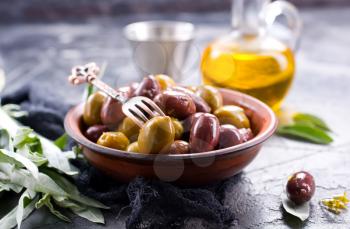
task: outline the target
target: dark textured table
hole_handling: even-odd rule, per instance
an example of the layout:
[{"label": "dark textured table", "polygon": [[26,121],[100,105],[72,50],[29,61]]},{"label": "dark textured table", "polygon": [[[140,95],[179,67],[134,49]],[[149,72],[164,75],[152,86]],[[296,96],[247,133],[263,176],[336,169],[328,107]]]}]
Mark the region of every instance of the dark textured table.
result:
[{"label": "dark textured table", "polygon": [[[349,135],[350,123],[349,119],[350,111],[350,7],[340,9],[311,9],[302,11],[304,22],[304,28],[301,46],[297,55],[297,70],[295,82],[284,105],[290,109],[317,114],[326,120],[334,131],[335,142],[328,146],[323,146],[293,141],[274,136],[264,147],[254,162],[245,169],[241,176],[233,178],[232,185],[226,188],[224,204],[236,214],[236,219],[233,227],[244,228],[350,228],[350,212],[336,216],[322,209],[319,204],[319,200],[350,189],[350,139]],[[69,106],[79,101],[81,91],[67,89],[66,76],[73,65],[93,61],[100,63],[107,61],[109,65],[105,79],[110,83],[120,85],[138,78],[127,44],[122,38],[122,26],[132,21],[161,18],[161,15],[147,16],[107,19],[95,19],[82,23],[29,24],[5,25],[0,26],[0,51],[4,57],[8,83],[4,94],[9,93],[25,84],[46,92],[48,102],[56,100],[58,106]],[[316,178],[317,190],[312,202],[312,212],[310,218],[303,223],[281,211],[280,195],[289,174],[299,170],[309,170]],[[191,21],[197,25],[198,31],[192,55],[199,57],[199,51],[203,49],[204,45],[215,36],[226,33],[229,29],[229,15],[225,13],[213,14],[189,14],[171,15],[167,18]],[[24,223],[22,228],[123,228],[127,212],[116,220],[117,212],[106,212],[106,227],[92,224],[83,219],[75,217],[72,224],[63,223],[42,209],[33,214]],[[193,68],[198,67],[198,59],[194,58],[191,69],[186,73],[193,77],[187,82],[198,82],[199,72]],[[206,224],[200,219],[189,219],[186,223],[188,228],[202,228]],[[35,85],[35,81],[47,82],[39,87]],[[1,213],[10,210],[1,204]]]}]

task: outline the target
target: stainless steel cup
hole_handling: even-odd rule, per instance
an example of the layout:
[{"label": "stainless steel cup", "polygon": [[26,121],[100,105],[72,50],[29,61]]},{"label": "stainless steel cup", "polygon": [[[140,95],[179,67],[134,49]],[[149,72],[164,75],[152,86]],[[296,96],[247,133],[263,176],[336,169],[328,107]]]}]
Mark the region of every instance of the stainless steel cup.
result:
[{"label": "stainless steel cup", "polygon": [[132,54],[133,60],[138,70],[142,76],[150,74],[166,74],[172,77],[177,81],[180,81],[184,71],[184,67],[186,60],[194,35],[194,25],[186,22],[170,21],[145,21],[129,24],[124,29],[124,35],[130,43],[132,48]]}]

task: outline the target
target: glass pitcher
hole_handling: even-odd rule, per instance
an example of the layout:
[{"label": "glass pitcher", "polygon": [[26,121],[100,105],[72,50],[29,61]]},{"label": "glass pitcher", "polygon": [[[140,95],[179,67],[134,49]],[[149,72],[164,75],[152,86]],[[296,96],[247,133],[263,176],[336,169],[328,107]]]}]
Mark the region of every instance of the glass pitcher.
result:
[{"label": "glass pitcher", "polygon": [[[291,85],[293,79],[295,67],[293,50],[297,45],[301,27],[301,21],[297,9],[289,3],[284,1],[275,1],[271,3],[270,0],[232,0],[232,21],[233,31],[227,35],[219,38],[208,45],[205,50],[202,57],[201,66],[203,81],[206,84],[238,90],[256,97],[266,103],[275,110],[278,110]],[[278,39],[271,34],[270,29],[279,15],[284,15],[287,20],[289,31],[287,40]]]}]

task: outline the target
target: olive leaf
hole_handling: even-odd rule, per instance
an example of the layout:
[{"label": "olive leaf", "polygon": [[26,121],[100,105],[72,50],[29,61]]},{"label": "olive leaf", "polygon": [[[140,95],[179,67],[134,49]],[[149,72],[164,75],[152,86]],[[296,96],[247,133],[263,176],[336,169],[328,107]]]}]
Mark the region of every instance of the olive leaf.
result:
[{"label": "olive leaf", "polygon": [[43,153],[47,159],[48,161],[48,167],[51,167],[56,169],[68,175],[76,175],[78,172],[69,162],[64,153],[52,142],[46,139],[41,137],[40,139],[43,149]]},{"label": "olive leaf", "polygon": [[36,180],[38,178],[39,174],[38,168],[32,161],[25,157],[21,155],[4,149],[0,149],[0,162],[5,163],[9,163],[15,165],[19,167],[25,167],[33,176]]},{"label": "olive leaf", "polygon": [[67,222],[71,222],[69,218],[61,213],[61,212],[54,208],[54,207],[51,201],[51,195],[47,193],[46,194],[42,196],[42,197],[35,205],[36,208],[38,209],[44,206],[48,207],[51,213],[60,219]]},{"label": "olive leaf", "polygon": [[13,169],[10,178],[9,182],[26,188],[33,191],[43,193],[47,193],[53,195],[65,196],[69,196],[60,186],[55,183],[55,181],[45,174],[40,172],[39,171],[38,178],[36,179],[34,178],[31,173],[24,169]]},{"label": "olive leaf", "polygon": [[8,132],[6,129],[0,129],[0,149],[6,149],[12,151],[13,151],[13,146],[12,141]]},{"label": "olive leaf", "polygon": [[296,113],[293,117],[294,122],[299,123],[308,123],[313,126],[321,129],[326,131],[330,131],[330,129],[326,123],[320,118],[315,116],[315,115],[304,113]]},{"label": "olive leaf", "polygon": [[30,151],[32,152],[36,152],[40,154],[44,153],[43,152],[42,145],[39,138],[38,137],[33,131],[32,129],[25,127],[23,127],[18,129],[16,135],[14,136],[13,143],[15,147],[15,148],[20,149],[24,147],[24,146],[29,147]]},{"label": "olive leaf", "polygon": [[310,213],[310,203],[308,202],[305,203],[300,205],[297,205],[290,200],[288,198],[284,192],[281,196],[282,201],[282,205],[286,212],[298,218],[303,221],[304,221],[309,217]]},{"label": "olive leaf", "polygon": [[7,105],[3,105],[2,108],[9,116],[17,119],[26,116],[28,116],[28,112],[27,111],[23,111],[19,105],[15,104],[5,104]]},{"label": "olive leaf", "polygon": [[70,182],[65,178],[59,174],[53,171],[43,167],[42,172],[44,173],[48,176],[53,180],[54,180],[56,184],[60,186],[68,195],[60,195],[62,196],[66,196],[73,200],[74,200],[82,204],[93,207],[100,208],[108,209],[109,207],[106,206],[99,202],[85,196],[81,195],[77,188]]},{"label": "olive leaf", "polygon": [[57,197],[54,196],[53,199],[54,199],[56,204],[61,207],[70,209],[72,212],[92,222],[99,223],[103,224],[105,222],[104,219],[102,212],[97,208],[92,208],[94,207],[87,206],[81,203],[77,203],[76,201],[65,198]]},{"label": "olive leaf", "polygon": [[[18,206],[13,209],[6,215],[2,218],[1,217],[0,222],[1,228],[12,228],[16,226],[17,224],[17,213],[21,207],[19,206]],[[21,221],[22,221],[26,218],[32,213],[35,208],[35,204],[38,199],[38,196],[37,196],[32,199],[28,198],[27,197],[25,203],[23,203],[21,211]],[[25,195],[27,194],[23,194],[22,196]],[[20,226],[19,224],[19,226],[18,229]]]},{"label": "olive leaf", "polygon": [[54,144],[59,148],[62,150],[64,150],[65,147],[68,143],[68,138],[69,138],[67,134],[65,132],[64,134],[54,141]]},{"label": "olive leaf", "polygon": [[22,191],[23,187],[19,185],[11,184],[13,183],[8,183],[4,181],[0,181],[0,192],[3,191],[9,191],[11,190],[17,193],[20,193]]},{"label": "olive leaf", "polygon": [[280,126],[277,131],[277,134],[288,137],[290,137],[304,140],[319,144],[328,144],[332,142],[333,140],[326,132],[318,128],[303,124],[299,123],[295,123],[295,124]]},{"label": "olive leaf", "polygon": [[24,210],[27,205],[35,198],[36,194],[36,193],[32,191],[27,189],[21,196],[18,202],[18,204],[16,214],[16,218],[18,229],[21,227],[21,223],[23,219],[25,211]]}]

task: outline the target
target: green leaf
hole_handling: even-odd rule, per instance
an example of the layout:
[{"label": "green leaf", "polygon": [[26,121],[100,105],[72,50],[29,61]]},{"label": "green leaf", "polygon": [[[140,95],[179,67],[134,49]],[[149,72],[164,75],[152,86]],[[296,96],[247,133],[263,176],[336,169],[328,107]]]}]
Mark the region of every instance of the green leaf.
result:
[{"label": "green leaf", "polygon": [[19,185],[14,184],[5,182],[6,181],[0,181],[0,190],[3,191],[11,191],[11,190],[17,193],[20,193],[22,191],[23,187]]},{"label": "green leaf", "polygon": [[315,115],[304,113],[298,113],[293,116],[293,118],[294,122],[299,123],[309,123],[315,127],[317,127],[321,129],[326,131],[330,131],[330,129],[326,123],[320,118],[315,116]]},{"label": "green leaf", "polygon": [[288,137],[300,139],[311,142],[319,144],[328,144],[332,142],[333,140],[326,132],[318,128],[312,127],[307,125],[299,124],[295,124],[278,127],[277,134]]},{"label": "green leaf", "polygon": [[69,175],[76,175],[78,172],[74,167],[70,165],[69,161],[59,148],[53,143],[45,138],[40,138],[43,150],[43,153],[48,160],[48,167],[51,167]]},{"label": "green leaf", "polygon": [[282,201],[282,205],[286,212],[298,218],[303,221],[304,221],[309,217],[310,213],[310,204],[309,202],[303,203],[305,204],[297,205],[295,204],[287,198],[286,194],[283,194],[281,197]]},{"label": "green leaf", "polygon": [[5,129],[9,132],[10,136],[17,136],[16,143],[17,147],[22,148],[25,144],[29,143],[31,147],[32,152],[41,147],[42,150],[40,150],[48,161],[48,166],[56,169],[65,173],[69,175],[74,175],[78,173],[76,169],[70,165],[68,160],[62,152],[54,143],[43,137],[39,135],[34,133],[30,128],[20,127],[18,123],[4,112],[3,109],[0,109],[0,127]]},{"label": "green leaf", "polygon": [[64,150],[64,149],[68,142],[68,136],[65,132],[64,134],[54,141],[54,144],[59,148],[62,150]]},{"label": "green leaf", "polygon": [[82,204],[93,207],[107,209],[110,208],[97,201],[82,195],[80,193],[76,187],[64,177],[57,173],[51,170],[43,168],[42,172],[46,174],[50,177],[67,193],[69,198],[74,200]]},{"label": "green leaf", "polygon": [[68,208],[74,213],[92,222],[99,223],[103,224],[105,222],[104,219],[102,212],[97,208],[92,207],[79,203],[79,204],[72,200],[71,200],[64,198],[60,198],[54,197],[55,201],[55,203],[59,206],[63,208]]},{"label": "green leaf", "polygon": [[32,190],[36,192],[45,193],[52,194],[50,195],[64,196],[68,197],[69,195],[58,185],[57,185],[55,181],[50,178],[50,177],[43,173],[39,173],[38,178],[39,179],[34,178],[31,173],[24,169],[14,169],[10,175],[10,178],[9,182],[13,184],[19,185],[25,187],[30,190]]},{"label": "green leaf", "polygon": [[26,111],[21,110],[21,107],[19,105],[15,104],[5,104],[7,105],[3,105],[2,108],[9,116],[17,119],[18,118],[25,117],[23,116],[28,116],[28,112]]},{"label": "green leaf", "polygon": [[0,162],[13,164],[19,167],[23,167],[27,168],[29,172],[33,175],[33,177],[37,179],[38,177],[38,167],[31,161],[25,157],[19,154],[6,150],[2,149],[1,151],[0,149]]},{"label": "green leaf", "polygon": [[[2,228],[6,229],[8,228],[12,228],[16,226],[17,224],[16,218],[18,207],[16,207],[12,210],[0,220],[1,229]],[[38,197],[35,197],[35,198],[26,203],[26,204],[23,209],[22,217],[22,221],[28,217],[32,212],[35,208],[35,204],[38,199]]]},{"label": "green leaf", "polygon": [[28,206],[35,197],[36,195],[36,193],[29,190],[26,190],[21,196],[18,202],[18,204],[16,214],[16,219],[18,227],[18,229],[20,229],[22,220],[23,220],[25,211],[25,207]]},{"label": "green leaf", "polygon": [[1,127],[0,132],[0,149],[4,149],[8,150],[13,151],[13,146],[12,141],[8,132],[6,129],[2,129]]},{"label": "green leaf", "polygon": [[36,152],[40,154],[44,153],[43,152],[42,145],[39,138],[38,137],[33,131],[32,129],[25,127],[21,127],[23,128],[19,128],[14,138],[13,143],[15,147],[15,148],[20,149],[24,147],[28,147],[29,148],[31,152]]},{"label": "green leaf", "polygon": [[69,218],[61,213],[61,212],[54,208],[54,207],[51,201],[51,195],[46,193],[46,194],[42,196],[42,197],[35,205],[35,206],[37,209],[42,207],[43,206],[47,206],[52,214],[59,218],[60,219],[67,222],[71,222]]},{"label": "green leaf", "polygon": [[0,124],[0,128],[6,129],[9,132],[10,136],[15,136],[16,133],[19,128],[19,126],[17,122],[12,118],[1,108],[0,109],[0,120],[1,120]]},{"label": "green leaf", "polygon": [[39,167],[47,163],[48,161],[43,155],[35,151],[33,152],[31,151],[29,146],[25,145],[25,146],[19,149],[17,149],[16,153],[21,155],[27,158],[32,161],[35,165]]}]

